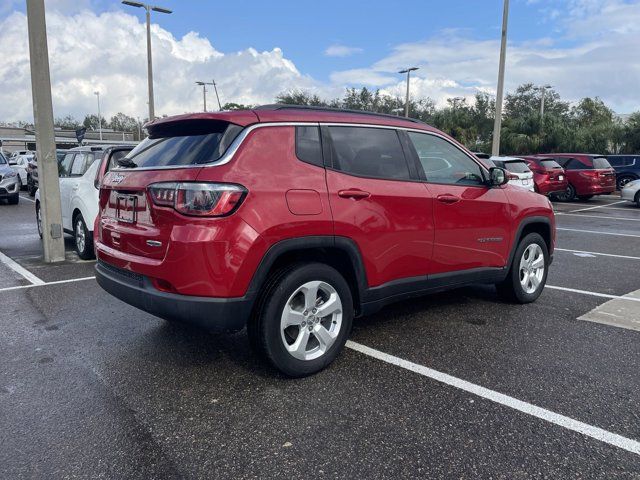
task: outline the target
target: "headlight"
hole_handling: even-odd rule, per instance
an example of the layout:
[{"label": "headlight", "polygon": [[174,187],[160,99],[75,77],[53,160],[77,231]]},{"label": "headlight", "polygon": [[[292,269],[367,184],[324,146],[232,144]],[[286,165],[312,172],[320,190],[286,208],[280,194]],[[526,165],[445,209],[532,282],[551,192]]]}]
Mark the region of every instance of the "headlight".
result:
[{"label": "headlight", "polygon": [[17,172],[13,171],[12,171],[8,173],[3,175],[4,178],[11,178],[17,176]]}]

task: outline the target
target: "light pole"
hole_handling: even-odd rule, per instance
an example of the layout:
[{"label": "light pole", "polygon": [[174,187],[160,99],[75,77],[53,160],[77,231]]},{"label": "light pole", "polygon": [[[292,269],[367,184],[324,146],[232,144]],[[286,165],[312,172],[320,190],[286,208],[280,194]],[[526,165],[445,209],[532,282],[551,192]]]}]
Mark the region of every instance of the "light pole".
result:
[{"label": "light pole", "polygon": [[100,110],[100,93],[99,91],[95,91],[94,93],[97,97],[98,114],[99,138],[101,141],[103,140],[102,131],[101,113]]},{"label": "light pole", "polygon": [[501,43],[498,80],[496,99],[496,107],[494,125],[492,147],[492,156],[499,156],[500,143],[501,123],[502,108],[504,84],[504,79],[506,52],[507,31],[509,6],[509,0],[504,0],[502,27]]},{"label": "light pole", "polygon": [[207,107],[206,94],[207,90],[206,89],[206,85],[215,85],[215,83],[211,82],[196,81],[195,83],[203,87],[203,111],[207,113]]},{"label": "light pole", "polygon": [[402,74],[406,73],[407,75],[406,86],[406,94],[405,113],[405,117],[409,117],[409,112],[410,90],[410,73],[419,69],[418,67],[411,67],[400,71],[398,73]]},{"label": "light pole", "polygon": [[220,100],[217,89],[217,85],[215,81],[215,79],[213,79],[212,82],[216,96],[218,105],[219,107],[219,111],[223,110],[222,109],[221,105]]},{"label": "light pole", "polygon": [[542,123],[544,116],[544,107],[546,90],[549,89],[554,88],[550,85],[544,85],[538,88],[541,90],[541,96],[540,115],[541,123]]},{"label": "light pole", "polygon": [[144,8],[146,11],[147,45],[148,81],[148,91],[149,99],[148,103],[149,107],[149,121],[151,122],[155,119],[154,106],[153,78],[152,63],[151,37],[150,26],[150,12],[153,11],[161,13],[172,14],[171,10],[134,1],[123,0],[122,3],[126,5],[138,8]]},{"label": "light pole", "polygon": [[46,29],[44,0],[30,0],[26,2],[30,59],[32,93],[39,177],[40,199],[40,208],[38,212],[42,232],[44,256],[44,261],[48,263],[65,260],[65,251],[62,226],[60,187],[58,179],[58,165],[56,155],[48,50]]}]

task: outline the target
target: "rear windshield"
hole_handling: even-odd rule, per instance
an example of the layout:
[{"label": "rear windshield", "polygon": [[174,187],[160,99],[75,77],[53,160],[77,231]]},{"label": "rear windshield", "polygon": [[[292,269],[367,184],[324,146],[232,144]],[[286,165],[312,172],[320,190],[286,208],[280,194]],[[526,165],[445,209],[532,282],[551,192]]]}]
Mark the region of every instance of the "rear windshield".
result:
[{"label": "rear windshield", "polygon": [[541,160],[540,163],[541,166],[546,168],[549,169],[557,169],[562,168],[556,161],[552,160]]},{"label": "rear windshield", "polygon": [[165,125],[159,125],[152,129],[151,135],[135,147],[126,157],[138,167],[178,166],[204,164],[218,160],[224,153],[230,144],[242,129],[240,126],[226,122],[212,121],[200,121],[194,122],[184,121],[173,124]]},{"label": "rear windshield", "polygon": [[594,169],[608,169],[612,168],[607,159],[603,157],[596,157],[593,159],[593,163]]},{"label": "rear windshield", "polygon": [[523,161],[507,161],[503,162],[504,168],[509,171],[515,173],[526,173],[530,172],[527,163]]}]

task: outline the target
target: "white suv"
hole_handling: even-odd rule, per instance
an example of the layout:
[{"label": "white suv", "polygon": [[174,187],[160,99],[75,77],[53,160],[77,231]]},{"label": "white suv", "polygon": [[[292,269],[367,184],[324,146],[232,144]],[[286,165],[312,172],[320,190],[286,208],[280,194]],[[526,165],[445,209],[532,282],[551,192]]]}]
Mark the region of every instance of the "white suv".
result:
[{"label": "white suv", "polygon": [[[98,198],[100,181],[106,172],[110,169],[134,147],[132,146],[116,146],[112,147],[79,147],[68,150],[58,164],[63,230],[74,236],[76,251],[81,259],[89,259],[94,257],[93,242],[93,225],[98,212]],[[39,188],[35,196],[35,204],[38,232],[42,238],[42,222],[40,208],[40,193]]]}]

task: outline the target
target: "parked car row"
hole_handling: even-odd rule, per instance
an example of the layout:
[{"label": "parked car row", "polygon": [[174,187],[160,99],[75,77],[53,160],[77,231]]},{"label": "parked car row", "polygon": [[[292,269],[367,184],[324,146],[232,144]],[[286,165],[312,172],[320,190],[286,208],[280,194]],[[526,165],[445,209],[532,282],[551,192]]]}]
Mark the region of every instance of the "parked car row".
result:
[{"label": "parked car row", "polygon": [[[74,236],[76,252],[80,258],[85,259],[93,258],[94,254],[93,245],[93,228],[98,209],[98,195],[101,178],[116,164],[117,160],[124,157],[134,146],[84,146],[63,151],[63,155],[58,157],[58,163],[63,231]],[[38,232],[42,239],[41,197],[38,189],[35,194],[35,207]],[[36,171],[35,169],[37,183],[37,168]]]},{"label": "parked car row", "polygon": [[19,204],[19,194],[21,186],[20,177],[17,171],[10,166],[8,161],[2,152],[0,152],[0,200],[6,199],[11,204]]}]

